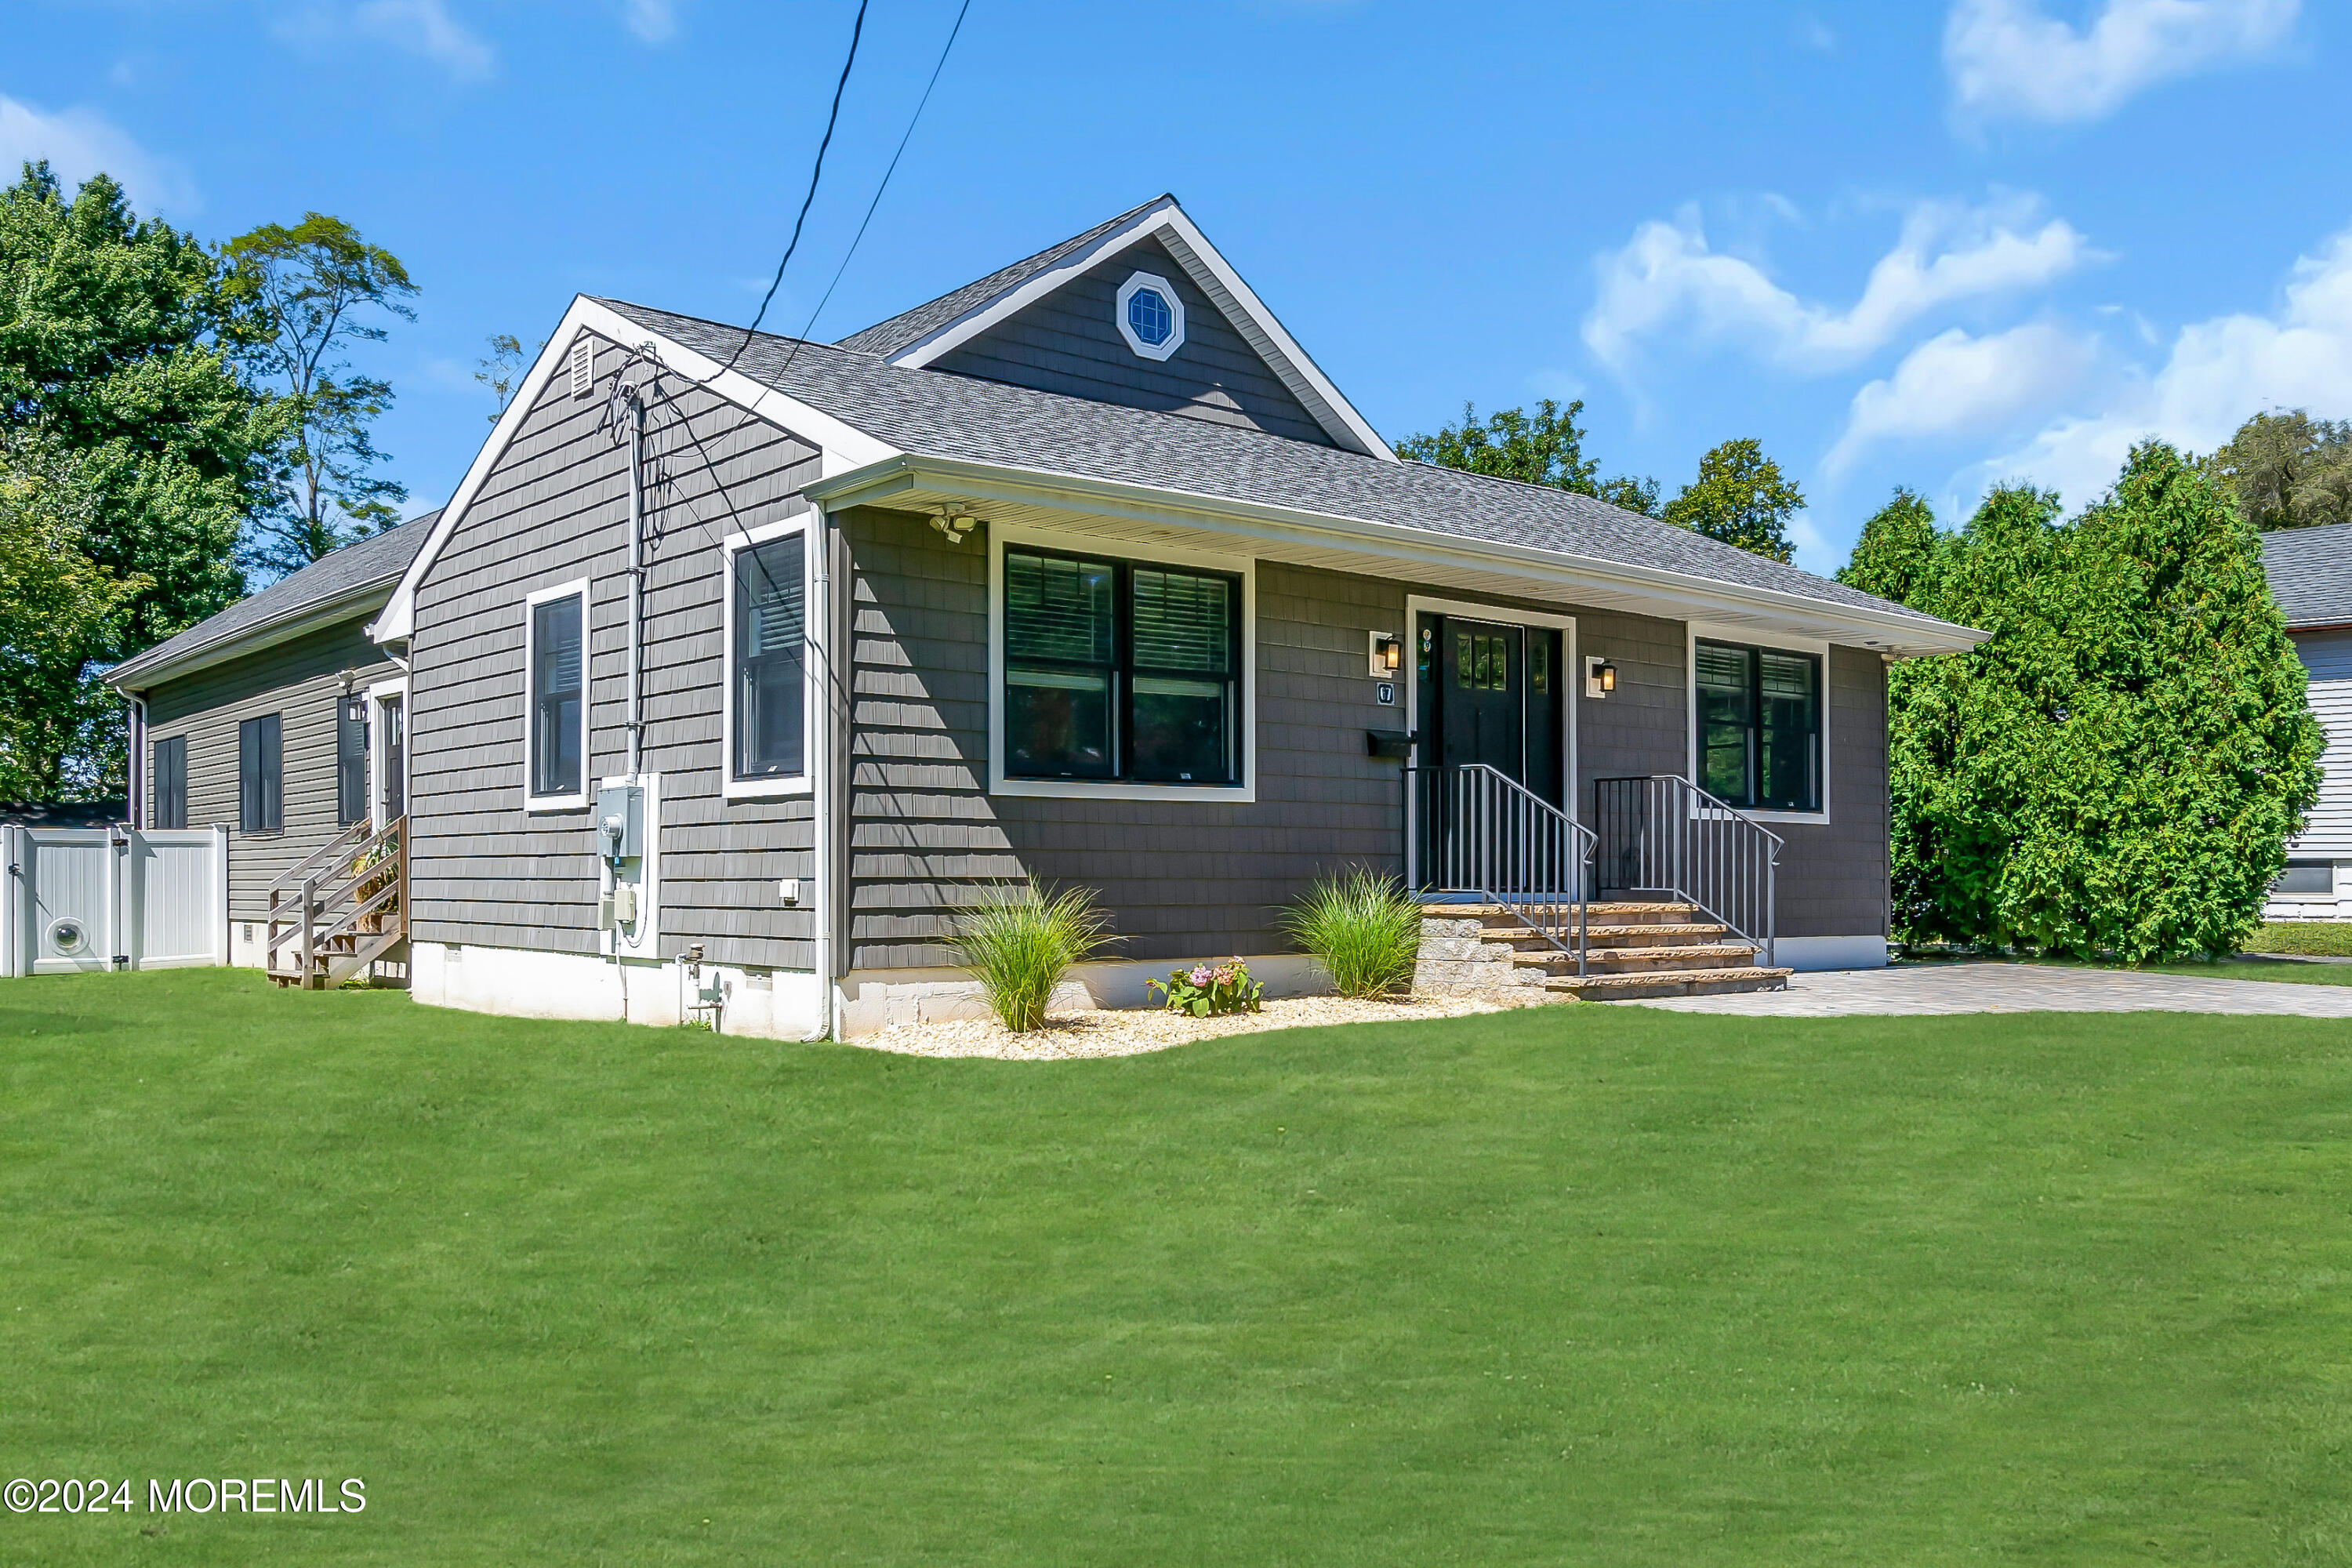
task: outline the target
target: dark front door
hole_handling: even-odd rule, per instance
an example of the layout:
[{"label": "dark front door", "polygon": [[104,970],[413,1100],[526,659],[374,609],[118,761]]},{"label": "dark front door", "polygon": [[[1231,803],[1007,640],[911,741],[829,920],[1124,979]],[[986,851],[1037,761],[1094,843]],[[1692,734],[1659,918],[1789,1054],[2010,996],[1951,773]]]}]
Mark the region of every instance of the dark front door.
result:
[{"label": "dark front door", "polygon": [[1526,637],[1522,627],[1446,616],[1438,619],[1441,691],[1438,696],[1439,763],[1450,766],[1482,763],[1517,781],[1526,783]]}]

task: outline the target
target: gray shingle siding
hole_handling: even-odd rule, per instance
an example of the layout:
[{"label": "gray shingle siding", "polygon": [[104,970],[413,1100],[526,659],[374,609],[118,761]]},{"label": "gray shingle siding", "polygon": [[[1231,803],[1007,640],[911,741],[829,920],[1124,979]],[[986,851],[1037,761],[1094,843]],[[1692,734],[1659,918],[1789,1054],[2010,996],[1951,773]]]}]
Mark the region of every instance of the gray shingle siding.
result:
[{"label": "gray shingle siding", "polygon": [[[228,826],[230,919],[237,924],[265,917],[268,886],[340,833],[335,723],[344,690],[343,671],[353,671],[359,687],[396,675],[398,670],[363,634],[363,617],[356,617],[154,686],[146,692],[149,756],[147,808],[153,810],[152,746],[174,735],[186,736],[187,825],[191,827]],[[239,828],[239,726],[245,720],[273,712],[281,716],[283,832],[249,834]]]},{"label": "gray shingle siding", "polygon": [[[1098,263],[1045,297],[933,363],[932,368],[1108,403],[1156,410],[1329,446],[1328,434],[1159,242],[1147,237]],[[1139,268],[1165,279],[1181,298],[1186,317],[1184,342],[1170,359],[1159,363],[1136,355],[1117,328],[1117,291]]]},{"label": "gray shingle siding", "polygon": [[[602,427],[604,384],[622,363],[618,350],[598,342],[598,396],[574,401],[562,377],[550,384],[419,584],[412,644],[411,794],[413,904],[420,940],[593,954],[598,875],[589,811],[530,814],[523,808],[525,679],[522,666],[525,601],[535,590],[589,577],[589,776],[616,775],[625,769],[626,456]],[[722,793],[722,539],[803,508],[795,492],[815,474],[814,447],[709,395],[689,389],[654,420],[655,483],[649,487],[643,766],[662,774],[660,952],[668,957],[698,942],[713,962],[803,969],[813,964],[809,912],[782,907],[776,879],[814,874],[808,797],[729,802]]]},{"label": "gray shingle siding", "polygon": [[[1356,863],[1401,871],[1402,821],[1398,765],[1365,757],[1364,730],[1401,725],[1402,709],[1377,706],[1364,664],[1368,632],[1402,628],[1408,594],[1457,597],[1409,584],[1263,562],[1257,567],[1256,800],[1254,804],[1033,798],[988,795],[987,556],[982,547],[945,545],[919,517],[866,508],[847,514],[855,605],[848,963],[857,969],[944,965],[950,921],[992,880],[1026,874],[1098,889],[1123,939],[1117,956],[1150,961],[1286,950],[1275,914],[1319,873]],[[1832,822],[1783,825],[1780,935],[1856,935],[1885,931],[1884,685],[1876,654],[1838,647],[1831,659]],[[1621,668],[1619,693],[1603,702],[1579,701],[1579,794],[1588,811],[1597,777],[1687,771],[1689,713],[1683,623],[1590,610],[1576,613],[1581,652],[1608,654]]]}]

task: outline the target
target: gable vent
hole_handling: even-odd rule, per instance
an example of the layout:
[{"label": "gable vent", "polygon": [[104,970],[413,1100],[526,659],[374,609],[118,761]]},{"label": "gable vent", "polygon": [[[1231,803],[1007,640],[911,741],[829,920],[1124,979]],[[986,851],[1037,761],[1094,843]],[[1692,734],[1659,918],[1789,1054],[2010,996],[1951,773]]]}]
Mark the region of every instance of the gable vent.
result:
[{"label": "gable vent", "polygon": [[593,381],[593,344],[584,333],[572,347],[569,364],[571,395],[576,400],[591,395]]}]

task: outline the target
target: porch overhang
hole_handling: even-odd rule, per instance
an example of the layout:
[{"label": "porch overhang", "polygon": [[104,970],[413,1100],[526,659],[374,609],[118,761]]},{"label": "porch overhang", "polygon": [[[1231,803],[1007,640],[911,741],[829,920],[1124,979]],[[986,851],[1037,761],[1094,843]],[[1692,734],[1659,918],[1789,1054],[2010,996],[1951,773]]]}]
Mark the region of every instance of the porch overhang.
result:
[{"label": "porch overhang", "polygon": [[1423,584],[1468,595],[1622,612],[1724,626],[1810,637],[1905,658],[1961,652],[1986,639],[1986,633],[1911,614],[1883,611],[1637,565],[1424,529],[1071,474],[916,453],[901,453],[818,481],[803,492],[832,513],[864,504],[911,511],[965,510],[991,521],[1057,530],[1128,546],[1220,543],[1264,560]]}]

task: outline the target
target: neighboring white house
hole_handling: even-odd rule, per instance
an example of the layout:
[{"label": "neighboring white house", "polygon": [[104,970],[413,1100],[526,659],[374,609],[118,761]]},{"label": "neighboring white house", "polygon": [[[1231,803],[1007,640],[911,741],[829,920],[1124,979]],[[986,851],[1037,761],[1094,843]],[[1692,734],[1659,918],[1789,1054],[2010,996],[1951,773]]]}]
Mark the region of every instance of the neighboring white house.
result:
[{"label": "neighboring white house", "polygon": [[2263,536],[2265,571],[2309,677],[2308,705],[2327,733],[2320,797],[2305,833],[2289,843],[2289,866],[2275,886],[2265,916],[2275,921],[2352,920],[2352,523],[2276,531]]}]

